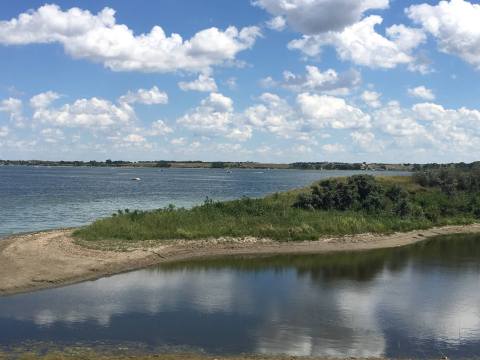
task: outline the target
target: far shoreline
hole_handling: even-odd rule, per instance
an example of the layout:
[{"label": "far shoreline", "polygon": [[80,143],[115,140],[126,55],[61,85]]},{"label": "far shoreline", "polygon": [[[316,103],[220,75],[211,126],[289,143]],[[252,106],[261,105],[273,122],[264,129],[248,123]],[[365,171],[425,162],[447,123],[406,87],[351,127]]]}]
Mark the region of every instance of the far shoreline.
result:
[{"label": "far shoreline", "polygon": [[314,241],[298,241],[284,242],[248,237],[199,240],[146,241],[133,243],[130,248],[118,251],[101,249],[101,245],[96,248],[86,247],[71,236],[74,228],[50,230],[9,236],[0,240],[0,296],[5,296],[64,286],[97,279],[131,271],[138,270],[161,264],[195,259],[198,260],[218,257],[293,254],[319,254],[343,251],[361,251],[392,248],[413,244],[436,236],[469,233],[480,233],[480,222],[468,225],[448,226],[388,234],[361,234],[336,237],[324,237]]}]

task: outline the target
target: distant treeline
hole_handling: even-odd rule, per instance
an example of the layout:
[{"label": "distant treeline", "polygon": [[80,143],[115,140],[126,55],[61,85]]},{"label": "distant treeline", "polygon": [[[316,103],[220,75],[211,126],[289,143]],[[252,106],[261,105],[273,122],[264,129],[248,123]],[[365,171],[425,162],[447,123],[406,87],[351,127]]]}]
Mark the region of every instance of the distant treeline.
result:
[{"label": "distant treeline", "polygon": [[290,169],[313,170],[366,170],[383,171],[387,170],[400,171],[411,171],[416,172],[429,170],[450,169],[468,170],[480,168],[480,162],[439,164],[437,163],[421,164],[399,163],[401,164],[369,163],[315,162],[297,162],[288,164],[247,162],[223,162],[217,161],[213,162],[195,161],[178,161],[166,160],[144,161],[132,162],[134,161],[114,160],[108,159],[105,161],[55,161],[33,160],[0,160],[0,166],[60,166],[83,167],[138,167],[175,168],[221,168],[230,169],[234,168],[255,169]]},{"label": "distant treeline", "polygon": [[[291,163],[290,167],[295,169],[314,170],[358,170],[367,169],[368,164],[364,163],[345,163],[323,162],[309,162],[307,163],[303,162]],[[379,163],[379,168],[386,170],[386,166]]]}]

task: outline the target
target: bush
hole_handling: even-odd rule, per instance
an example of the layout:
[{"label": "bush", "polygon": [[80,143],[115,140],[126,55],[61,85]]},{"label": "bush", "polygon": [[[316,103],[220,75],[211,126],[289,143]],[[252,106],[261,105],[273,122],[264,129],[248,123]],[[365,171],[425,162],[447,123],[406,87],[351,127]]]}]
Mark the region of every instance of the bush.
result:
[{"label": "bush", "polygon": [[405,213],[409,207],[405,202],[407,202],[408,193],[397,185],[386,188],[377,182],[373,176],[365,175],[357,175],[345,179],[330,179],[322,181],[317,184],[312,186],[310,194],[303,194],[299,195],[294,205],[296,208],[323,210],[334,210],[345,211],[349,210],[364,211],[370,213],[377,213],[390,207],[399,209],[394,212]]},{"label": "bush", "polygon": [[299,195],[294,205],[295,207],[310,210],[319,210],[354,211],[398,217],[404,219],[410,217],[436,222],[449,217],[461,216],[480,217],[480,192],[477,188],[478,178],[475,172],[460,171],[441,169],[422,172],[414,175],[414,182],[426,188],[409,187],[409,192],[402,183],[380,182],[372,176],[364,175],[353,176],[345,179],[330,179],[322,181],[312,186],[310,193]]},{"label": "bush", "polygon": [[441,189],[441,191],[451,197],[455,195],[456,192],[467,192],[474,193],[480,191],[480,168],[466,169],[444,168],[439,169],[434,169],[417,172],[413,176],[415,182],[424,187],[437,187]]}]

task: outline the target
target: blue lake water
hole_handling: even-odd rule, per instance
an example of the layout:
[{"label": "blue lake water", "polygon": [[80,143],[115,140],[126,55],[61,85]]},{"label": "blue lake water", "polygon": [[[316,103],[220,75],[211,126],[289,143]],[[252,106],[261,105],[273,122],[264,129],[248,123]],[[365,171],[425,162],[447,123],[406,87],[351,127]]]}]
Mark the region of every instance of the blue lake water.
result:
[{"label": "blue lake water", "polygon": [[436,358],[478,358],[480,354],[480,235],[437,239],[402,248],[364,252],[254,258],[216,259],[166,265],[56,289],[0,298],[0,350],[19,346],[28,350],[33,344],[54,344],[58,346],[109,346],[114,349],[139,348],[143,352],[197,351],[212,354],[281,354],[343,357]]},{"label": "blue lake water", "polygon": [[[366,252],[253,258],[217,259],[171,264],[60,288],[0,298],[0,349],[60,346],[109,346],[113,349],[137,348],[144,352],[197,351],[212,354],[238,354],[242,353],[334,356],[338,357],[365,356],[405,358],[478,357],[480,353],[480,235],[471,235],[437,239],[402,248]],[[233,170],[230,174],[223,170],[86,168],[0,167],[0,235],[21,232],[80,225],[123,208],[152,209],[172,204],[188,207],[202,202],[207,196],[217,201],[245,196],[254,197],[307,185],[321,178],[349,175],[360,172],[275,170]],[[399,174],[382,172],[381,176]],[[142,181],[131,181],[138,176]]]},{"label": "blue lake water", "polygon": [[[162,169],[140,168],[136,169],[112,168],[64,168],[0,166],[0,236],[17,233],[64,227],[71,227],[86,224],[100,217],[108,216],[119,209],[156,209],[170,204],[187,207],[203,202],[207,196],[215,200],[237,199],[243,196],[256,197],[271,193],[307,185],[321,178],[349,175],[362,172],[345,171],[257,170],[232,170],[231,174],[221,169]],[[382,175],[397,175],[402,173],[394,172],[378,172]],[[142,181],[131,181],[138,176]]]}]

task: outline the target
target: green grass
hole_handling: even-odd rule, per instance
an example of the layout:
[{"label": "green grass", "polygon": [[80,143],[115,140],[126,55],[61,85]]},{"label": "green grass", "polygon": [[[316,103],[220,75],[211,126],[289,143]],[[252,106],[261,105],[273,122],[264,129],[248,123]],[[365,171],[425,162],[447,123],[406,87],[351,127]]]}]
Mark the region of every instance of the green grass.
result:
[{"label": "green grass", "polygon": [[462,206],[465,199],[456,200],[448,199],[438,190],[431,188],[424,188],[414,183],[410,177],[378,178],[381,184],[398,184],[407,190],[414,201],[426,207],[437,205],[440,215],[433,220],[423,216],[413,216],[402,218],[389,213],[370,214],[365,212],[351,211],[315,211],[296,208],[292,206],[299,193],[308,191],[308,189],[299,189],[283,193],[279,193],[260,199],[245,199],[223,202],[209,202],[191,209],[181,209],[168,208],[145,212],[139,211],[132,211],[96,221],[92,224],[74,231],[74,235],[84,243],[107,241],[125,244],[148,240],[201,239],[227,237],[243,237],[250,236],[281,241],[313,240],[327,236],[337,236],[370,232],[375,233],[387,233],[427,228],[442,225],[465,224],[475,222],[475,217],[468,213],[455,210],[443,211],[446,205],[449,210],[455,201],[461,202],[455,209]]}]

